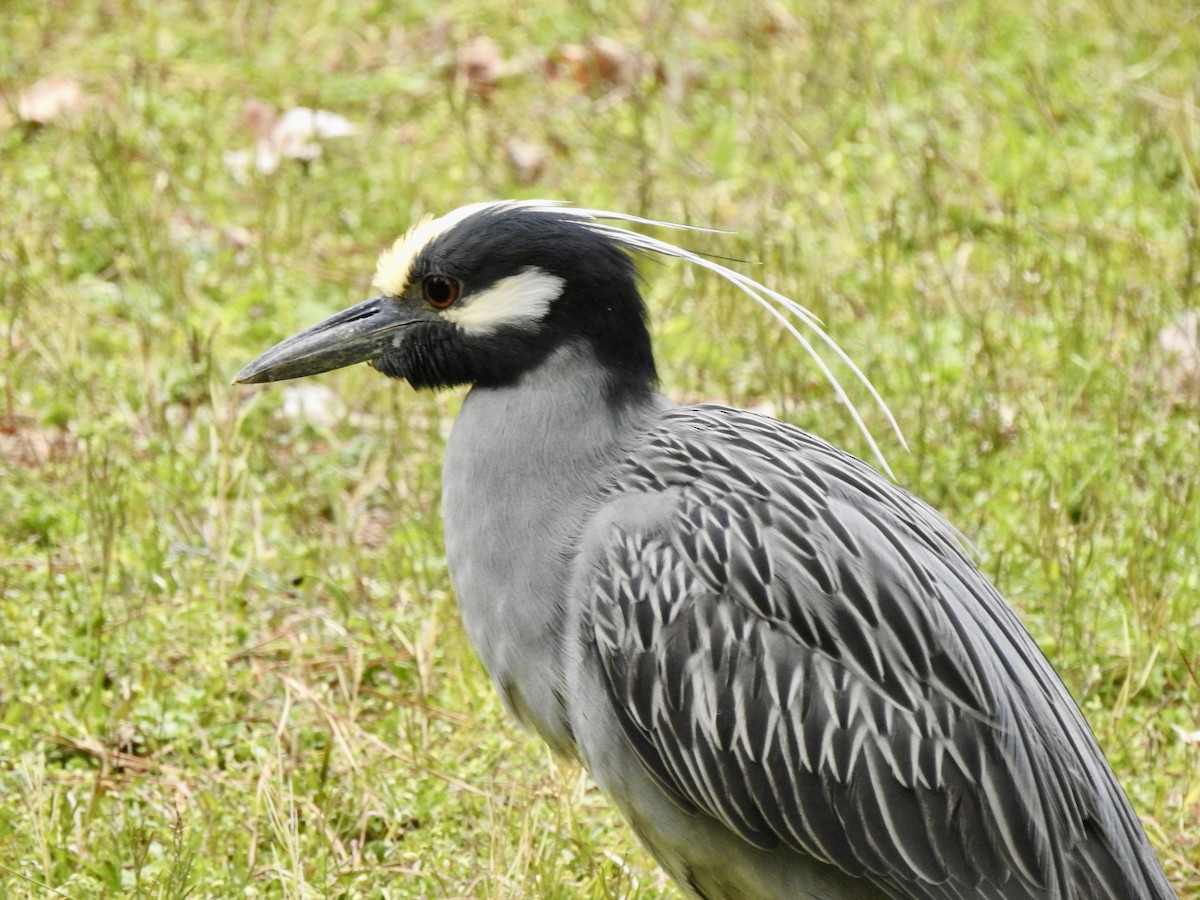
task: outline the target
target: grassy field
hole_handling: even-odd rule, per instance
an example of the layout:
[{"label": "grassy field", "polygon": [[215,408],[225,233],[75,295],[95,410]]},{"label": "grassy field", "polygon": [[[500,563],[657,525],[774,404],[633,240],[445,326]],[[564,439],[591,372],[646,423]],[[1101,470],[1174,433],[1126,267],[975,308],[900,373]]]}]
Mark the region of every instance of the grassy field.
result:
[{"label": "grassy field", "polygon": [[[362,367],[260,391],[229,386],[240,365],[296,328],[367,296],[375,255],[420,215],[487,198],[544,196],[737,232],[686,238],[811,307],[889,401],[912,449],[905,452],[860,391],[855,394],[899,481],[938,506],[977,544],[982,565],[1020,612],[1086,713],[1182,897],[1200,894],[1200,377],[1160,347],[1160,332],[1200,303],[1200,20],[1188,2],[905,2],[528,4],[260,2],[6,2],[0,21],[0,809],[0,895],[7,897],[674,897],[673,892],[588,780],[507,721],[461,631],[442,555],[439,458],[461,394],[419,395]],[[645,266],[666,392],[765,408],[866,456],[864,441],[802,350],[730,287],[676,265]],[[355,125],[355,135],[326,141],[322,157],[264,173],[232,167],[226,154],[253,149],[246,102],[330,109]],[[30,111],[39,80],[76,78],[56,113]]]}]

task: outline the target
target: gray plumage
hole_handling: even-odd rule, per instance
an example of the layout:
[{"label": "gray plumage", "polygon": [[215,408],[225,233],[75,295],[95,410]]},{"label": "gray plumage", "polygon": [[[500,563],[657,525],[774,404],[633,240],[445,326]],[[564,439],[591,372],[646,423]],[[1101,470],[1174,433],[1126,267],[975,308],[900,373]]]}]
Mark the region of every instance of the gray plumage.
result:
[{"label": "gray plumage", "polygon": [[[447,448],[443,473],[447,555],[467,632],[508,708],[560,753],[581,760],[671,876],[694,896],[706,898],[1168,898],[1174,895],[1125,796],[1072,699],[1019,620],[963,551],[960,536],[936,512],[853,457],[786,423],[719,406],[676,407],[650,387],[654,371],[607,340],[608,317],[631,303],[622,327],[640,328],[640,301],[623,297],[632,274],[607,251],[648,247],[577,212],[513,204],[474,208],[409,248],[384,304],[406,308],[402,325],[362,326],[382,302],[311,328],[247,366],[238,380],[270,380],[362,360],[419,384],[472,382]],[[460,317],[419,352],[400,348],[434,320],[412,287],[449,274],[462,286]],[[537,291],[561,290],[537,317],[523,300],[515,319],[498,315],[496,283],[522,277]],[[575,331],[555,316],[582,320],[600,302],[594,283],[613,285],[606,317]],[[354,347],[330,357],[332,342]]]}]

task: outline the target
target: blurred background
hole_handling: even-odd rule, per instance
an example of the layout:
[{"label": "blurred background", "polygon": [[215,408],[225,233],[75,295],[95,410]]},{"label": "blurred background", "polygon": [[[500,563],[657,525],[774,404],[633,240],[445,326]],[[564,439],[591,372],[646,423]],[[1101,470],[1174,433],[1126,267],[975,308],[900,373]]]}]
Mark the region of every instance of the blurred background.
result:
[{"label": "blurred background", "polygon": [[[901,483],[936,505],[976,544],[980,563],[1018,610],[1090,720],[1182,897],[1200,897],[1200,65],[1200,21],[1191,2],[834,2],[385,2],[5,2],[0,18],[0,893],[6,897],[670,897],[675,895],[589,781],[507,720],[461,631],[444,564],[439,513],[439,458],[462,393],[418,394],[361,366],[293,384],[234,389],[231,376],[259,351],[316,319],[368,296],[375,256],[421,216],[487,198],[545,197],[734,232],[661,235],[722,259],[812,308],[887,399],[909,442],[906,452],[863,392],[839,369]],[[848,413],[797,344],[731,286],[675,263],[643,265],[665,391],[680,401],[719,400],[776,414],[870,459]]]}]

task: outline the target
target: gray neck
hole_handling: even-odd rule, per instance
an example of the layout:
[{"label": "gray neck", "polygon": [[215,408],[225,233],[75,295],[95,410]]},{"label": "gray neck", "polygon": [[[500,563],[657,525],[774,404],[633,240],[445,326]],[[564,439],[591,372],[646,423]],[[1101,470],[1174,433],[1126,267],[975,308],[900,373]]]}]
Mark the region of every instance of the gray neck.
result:
[{"label": "gray neck", "polygon": [[574,752],[560,700],[564,609],[569,600],[565,593],[578,536],[631,432],[666,402],[657,394],[617,406],[604,400],[604,372],[585,348],[569,345],[514,385],[501,388],[474,388],[468,395],[453,429],[444,458],[443,495],[448,563],[468,636],[508,706],[518,718],[538,731],[560,754]]}]

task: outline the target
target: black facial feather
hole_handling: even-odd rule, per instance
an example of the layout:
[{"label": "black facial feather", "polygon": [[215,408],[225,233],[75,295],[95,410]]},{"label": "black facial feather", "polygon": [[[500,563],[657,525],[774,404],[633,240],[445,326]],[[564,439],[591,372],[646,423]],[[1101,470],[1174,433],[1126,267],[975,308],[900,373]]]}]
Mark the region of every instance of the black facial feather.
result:
[{"label": "black facial feather", "polygon": [[414,388],[437,388],[473,384],[494,387],[512,383],[523,373],[537,366],[558,344],[526,328],[514,327],[503,328],[484,337],[471,337],[453,323],[442,321],[425,321],[405,329],[404,338],[399,347],[388,350],[371,363],[372,367],[389,377],[405,379]]},{"label": "black facial feather", "polygon": [[427,321],[405,329],[400,346],[385,353],[372,364],[382,373],[407,380],[415,387],[437,387],[470,384],[496,386],[512,382],[544,361],[553,351],[575,340],[587,344],[603,367],[616,374],[611,383],[651,388],[657,377],[634,260],[611,239],[590,230],[584,221],[548,209],[485,209],[433,240],[417,257],[409,280],[417,292],[423,277],[434,274],[452,276],[462,284],[462,304],[502,279],[534,267],[564,280],[562,292],[539,322],[501,327],[489,333],[474,335],[446,320]]}]

